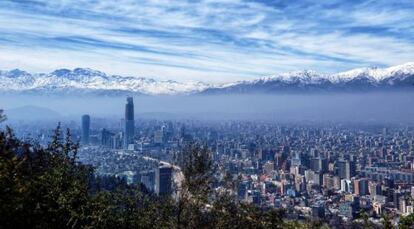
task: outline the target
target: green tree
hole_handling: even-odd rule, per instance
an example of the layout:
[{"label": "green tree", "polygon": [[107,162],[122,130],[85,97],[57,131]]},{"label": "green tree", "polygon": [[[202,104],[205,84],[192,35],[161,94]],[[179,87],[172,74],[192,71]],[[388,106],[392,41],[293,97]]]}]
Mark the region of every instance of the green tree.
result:
[{"label": "green tree", "polygon": [[401,229],[409,229],[414,228],[414,214],[410,214],[410,215],[404,217],[404,216],[401,217],[399,222],[398,224],[398,228]]},{"label": "green tree", "polygon": [[394,228],[392,224],[388,215],[386,214],[382,214],[381,219],[382,217],[382,225],[383,229],[390,229]]},{"label": "green tree", "polygon": [[211,226],[210,224],[211,218],[208,210],[209,198],[211,193],[212,183],[212,166],[211,155],[206,146],[201,146],[197,144],[192,144],[187,146],[179,156],[178,163],[180,165],[184,178],[179,189],[177,204],[177,228],[207,228]]},{"label": "green tree", "polygon": [[15,226],[21,226],[34,225],[47,228],[54,227],[78,227],[85,219],[85,207],[88,200],[88,180],[93,171],[91,167],[77,163],[75,158],[77,150],[76,145],[69,141],[70,133],[65,143],[60,138],[60,126],[55,130],[55,135],[50,145],[45,149],[39,146],[17,140],[10,129],[0,134],[0,177],[1,187],[6,187],[1,189],[1,214],[6,215],[4,225],[10,223]]}]

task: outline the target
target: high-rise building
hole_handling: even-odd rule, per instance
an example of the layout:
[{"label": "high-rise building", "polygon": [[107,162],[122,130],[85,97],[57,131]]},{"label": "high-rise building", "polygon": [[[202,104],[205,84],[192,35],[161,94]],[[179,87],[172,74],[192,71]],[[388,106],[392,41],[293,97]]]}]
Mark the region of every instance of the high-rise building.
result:
[{"label": "high-rise building", "polygon": [[378,215],[381,215],[383,211],[383,207],[381,203],[377,202],[374,202],[373,204],[373,208],[374,212]]},{"label": "high-rise building", "polygon": [[300,175],[296,175],[295,178],[295,190],[300,193],[301,192],[305,191],[306,189],[306,181],[305,176]]},{"label": "high-rise building", "polygon": [[324,173],[328,171],[328,160],[325,158],[319,157],[317,158],[313,158],[311,161],[310,165],[311,169],[315,172],[319,172]]},{"label": "high-rise building", "polygon": [[323,174],[323,185],[326,189],[333,190],[334,188],[334,177],[332,175],[328,174]]},{"label": "high-rise building", "polygon": [[341,179],[345,179],[350,180],[355,174],[356,167],[354,162],[352,161],[347,161],[341,160],[337,162],[338,174],[338,175]]},{"label": "high-rise building", "polygon": [[244,199],[246,195],[247,191],[249,188],[251,184],[251,183],[247,181],[243,181],[239,184],[238,191],[238,198],[240,199]]},{"label": "high-rise building", "polygon": [[90,116],[88,115],[83,115],[82,118],[82,133],[81,140],[82,144],[89,144],[90,130]]},{"label": "high-rise building", "polygon": [[125,130],[124,143],[124,147],[128,149],[129,145],[134,143],[135,130],[134,113],[134,107],[133,98],[128,96],[127,101],[125,108]]},{"label": "high-rise building", "polygon": [[351,180],[343,179],[341,181],[341,191],[344,192],[350,193],[353,192],[353,185]]},{"label": "high-rise building", "polygon": [[399,209],[400,209],[400,199],[402,198],[403,194],[402,195],[401,191],[397,190],[396,192],[395,190],[392,194],[393,204],[394,202],[394,208]]},{"label": "high-rise building", "polygon": [[337,169],[337,173],[340,178],[343,179],[351,179],[346,177],[346,161],[342,160],[340,160],[336,162]]},{"label": "high-rise building", "polygon": [[317,172],[315,173],[314,174],[313,179],[313,183],[316,185],[321,186],[323,183],[323,173]]},{"label": "high-rise building", "polygon": [[148,191],[154,191],[155,179],[155,174],[153,170],[145,170],[147,171],[142,171],[140,174],[140,180],[141,182],[145,187]]},{"label": "high-rise building", "polygon": [[168,195],[172,193],[172,175],[173,169],[171,165],[161,163],[158,167],[156,171],[156,176],[155,174],[156,179],[155,190],[157,195]]},{"label": "high-rise building", "polygon": [[113,138],[114,134],[104,128],[103,130],[102,128],[101,135],[101,145],[106,147],[111,148],[113,144]]},{"label": "high-rise building", "polygon": [[334,188],[336,190],[340,190],[341,188],[341,180],[338,176],[334,176],[333,178]]},{"label": "high-rise building", "polygon": [[405,198],[399,198],[399,209],[402,213],[406,213],[407,206],[407,202]]},{"label": "high-rise building", "polygon": [[410,195],[411,193],[411,198],[414,199],[414,186],[411,186],[411,190]]},{"label": "high-rise building", "polygon": [[370,195],[374,196],[377,195],[382,195],[382,191],[381,186],[379,183],[372,181],[370,181],[369,184],[369,191]]},{"label": "high-rise building", "polygon": [[358,180],[354,180],[354,193],[358,195],[367,195],[369,194],[368,189],[369,191],[369,183],[368,179],[356,179]]},{"label": "high-rise building", "polygon": [[162,127],[161,129],[154,132],[154,144],[159,145],[163,145],[164,143],[165,136],[164,131],[164,130]]}]

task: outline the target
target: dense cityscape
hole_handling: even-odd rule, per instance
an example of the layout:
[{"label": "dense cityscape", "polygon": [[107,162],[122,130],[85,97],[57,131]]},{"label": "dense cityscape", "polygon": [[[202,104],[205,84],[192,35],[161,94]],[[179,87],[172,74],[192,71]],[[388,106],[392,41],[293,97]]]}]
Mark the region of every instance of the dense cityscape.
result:
[{"label": "dense cityscape", "polygon": [[[94,118],[92,114],[86,114],[80,117],[80,122],[71,121],[61,124],[70,129],[73,141],[80,141],[79,159],[84,163],[93,165],[98,173],[104,175],[116,175],[131,184],[143,184],[149,191],[159,195],[174,195],[176,184],[180,182],[180,169],[176,164],[178,155],[189,143],[197,143],[207,146],[212,155],[215,179],[222,180],[229,175],[235,184],[232,191],[240,202],[251,203],[264,209],[281,208],[286,210],[288,218],[296,220],[319,219],[331,225],[342,222],[361,221],[363,217],[368,217],[373,224],[380,224],[383,215],[387,215],[396,224],[401,216],[413,214],[414,186],[414,130],[412,126],[367,124],[336,124],[324,123],[280,124],[268,121],[216,121],[135,119],[133,98],[128,96],[123,117],[120,121]],[[16,131],[21,137],[34,139],[41,144],[46,144],[50,139],[53,128],[35,128],[23,125],[16,127]],[[215,189],[223,188],[217,183]]]}]

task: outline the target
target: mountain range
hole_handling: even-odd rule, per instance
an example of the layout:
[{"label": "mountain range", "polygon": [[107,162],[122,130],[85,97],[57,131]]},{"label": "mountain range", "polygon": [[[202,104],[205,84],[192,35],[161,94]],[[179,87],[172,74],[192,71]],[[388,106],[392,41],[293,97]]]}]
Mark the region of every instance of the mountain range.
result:
[{"label": "mountain range", "polygon": [[286,93],[334,92],[338,91],[345,92],[363,91],[406,90],[414,91],[414,62],[386,68],[379,68],[375,67],[354,69],[349,71],[332,74],[326,74],[308,70],[283,73],[272,75],[254,80],[240,81],[230,83],[214,84],[199,82],[160,81],[148,78],[128,76],[108,75],[103,72],[87,68],[59,69],[49,73],[30,73],[17,69],[6,71],[0,71],[0,93],[61,94],[90,94],[113,95],[129,94],[152,95],[213,94]]}]

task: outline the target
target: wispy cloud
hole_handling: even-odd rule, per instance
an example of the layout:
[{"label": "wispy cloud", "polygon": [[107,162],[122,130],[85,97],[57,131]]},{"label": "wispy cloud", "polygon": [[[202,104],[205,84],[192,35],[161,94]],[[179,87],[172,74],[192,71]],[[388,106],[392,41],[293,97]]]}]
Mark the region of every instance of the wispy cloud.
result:
[{"label": "wispy cloud", "polygon": [[305,69],[314,69],[327,72],[332,72],[370,65],[386,66],[414,60],[414,2],[410,0],[390,1],[360,1],[356,0],[342,1],[326,1],[306,0],[302,1],[280,0],[157,0],[147,1],[125,0],[112,1],[100,0],[27,0],[23,1],[3,0],[0,4],[0,68],[21,68],[32,71],[49,71],[55,68],[91,67],[111,73],[127,75],[148,76],[156,78],[180,80],[229,81],[256,77],[277,72]]}]

